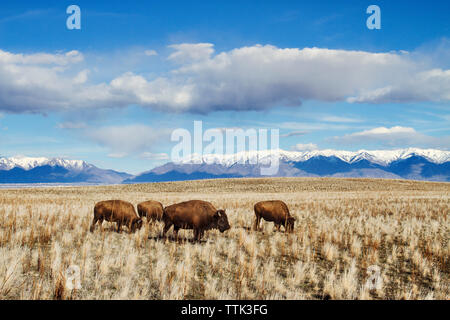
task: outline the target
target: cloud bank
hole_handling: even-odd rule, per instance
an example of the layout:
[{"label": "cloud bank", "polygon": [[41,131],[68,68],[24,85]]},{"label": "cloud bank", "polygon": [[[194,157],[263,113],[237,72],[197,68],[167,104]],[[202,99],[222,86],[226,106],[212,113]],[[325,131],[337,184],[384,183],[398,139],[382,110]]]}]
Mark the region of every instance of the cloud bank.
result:
[{"label": "cloud bank", "polygon": [[389,147],[403,147],[412,146],[440,148],[446,150],[450,144],[450,136],[435,137],[423,134],[410,127],[395,126],[390,128],[383,127],[379,127],[349,134],[343,136],[339,136],[328,139],[333,142],[344,145],[351,145],[360,144],[369,145],[374,144]]},{"label": "cloud bank", "polygon": [[369,103],[450,102],[450,71],[430,65],[428,60],[406,52],[373,53],[364,51],[336,50],[317,48],[280,48],[270,45],[259,45],[243,47],[216,53],[213,44],[206,43],[170,45],[174,51],[165,60],[174,67],[168,73],[149,79],[142,75],[130,72],[119,75],[107,82],[93,83],[89,81],[89,69],[77,70],[77,64],[85,59],[83,54],[77,51],[54,54],[44,53],[28,54],[12,53],[0,50],[0,110],[14,113],[31,112],[47,113],[54,111],[76,110],[86,108],[115,108],[136,105],[169,112],[191,112],[206,113],[219,110],[262,110],[278,106],[298,106],[305,100],[314,100],[332,102],[346,101],[350,103]]},{"label": "cloud bank", "polygon": [[90,128],[84,131],[84,135],[92,141],[110,150],[109,157],[114,158],[122,158],[128,156],[133,155],[148,159],[154,159],[162,154],[154,154],[149,152],[149,150],[153,150],[158,143],[162,141],[169,141],[170,135],[170,129],[156,129],[145,125],[137,124],[131,124],[133,125],[111,126],[107,126],[96,128]]}]

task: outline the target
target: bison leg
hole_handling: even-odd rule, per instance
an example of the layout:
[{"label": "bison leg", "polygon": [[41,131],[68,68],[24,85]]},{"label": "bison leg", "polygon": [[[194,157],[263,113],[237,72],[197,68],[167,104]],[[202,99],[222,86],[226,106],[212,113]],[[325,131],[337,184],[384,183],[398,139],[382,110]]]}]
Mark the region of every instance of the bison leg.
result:
[{"label": "bison leg", "polygon": [[121,231],[121,226],[122,224],[119,220],[117,223],[117,232],[120,233]]},{"label": "bison leg", "polygon": [[198,235],[199,237],[199,233],[198,229],[194,229],[194,234],[193,241],[197,241]]},{"label": "bison leg", "polygon": [[276,229],[279,233],[280,232],[281,224],[276,224],[275,227],[276,225]]},{"label": "bison leg", "polygon": [[200,229],[194,229],[194,241],[196,241],[200,242],[200,241],[204,234],[204,230]]},{"label": "bison leg", "polygon": [[98,224],[101,231],[103,231],[102,227],[103,219],[104,218],[99,218],[98,220]]},{"label": "bison leg", "polygon": [[166,233],[170,228],[172,225],[173,224],[169,221],[165,221],[165,224],[163,230],[162,236],[164,237]]},{"label": "bison leg", "polygon": [[90,232],[93,232],[95,228],[95,224],[97,223],[98,219],[95,217],[94,216],[91,227],[90,228]]},{"label": "bison leg", "polygon": [[131,221],[130,223],[129,221],[128,228],[130,234],[135,232],[136,230],[136,225]]},{"label": "bison leg", "polygon": [[254,230],[257,231],[258,231],[260,223],[260,221],[261,217],[257,215],[256,218],[254,226]]},{"label": "bison leg", "polygon": [[175,239],[178,240],[178,232],[180,228],[176,226],[174,226],[173,233]]},{"label": "bison leg", "polygon": [[290,232],[291,232],[290,227],[288,223],[288,220],[286,220],[283,225],[284,227],[285,233]]}]

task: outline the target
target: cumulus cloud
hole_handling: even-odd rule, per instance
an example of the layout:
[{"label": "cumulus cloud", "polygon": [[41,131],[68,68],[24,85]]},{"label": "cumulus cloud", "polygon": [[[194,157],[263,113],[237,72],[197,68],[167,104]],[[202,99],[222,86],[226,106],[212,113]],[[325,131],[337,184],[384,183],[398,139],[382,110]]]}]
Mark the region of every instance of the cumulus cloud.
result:
[{"label": "cumulus cloud", "polygon": [[90,71],[87,69],[80,71],[75,77],[73,80],[73,83],[76,84],[82,84],[86,82],[88,78],[88,75]]},{"label": "cumulus cloud", "polygon": [[315,144],[311,143],[303,144],[299,143],[292,147],[292,150],[297,151],[308,151],[317,150],[318,148],[319,147]]},{"label": "cumulus cloud", "polygon": [[49,65],[53,64],[62,66],[83,61],[84,58],[82,54],[76,50],[70,51],[64,54],[50,54],[46,53],[26,54],[15,54],[1,50],[0,51],[0,63],[5,64],[30,65]]},{"label": "cumulus cloud", "polygon": [[61,111],[92,107],[113,106],[126,103],[122,98],[111,93],[106,84],[86,85],[88,71],[84,70],[73,77],[70,68],[84,59],[82,54],[76,51],[71,51],[64,54],[44,54],[40,53],[30,55],[12,54],[0,50],[0,110],[18,113],[26,112],[45,113],[52,111]]},{"label": "cumulus cloud", "polygon": [[413,128],[409,127],[395,126],[390,128],[380,127],[375,128],[341,136],[337,136],[329,139],[330,141],[341,144],[348,145],[363,144],[368,145],[372,144],[391,147],[433,147],[446,149],[450,144],[450,136],[436,137],[426,135],[417,131]]},{"label": "cumulus cloud", "polygon": [[200,61],[204,61],[208,60],[213,53],[214,53],[213,44],[207,43],[198,43],[194,44],[188,43],[171,45],[169,47],[177,50],[169,56],[168,59],[178,63],[182,64]]},{"label": "cumulus cloud", "polygon": [[[280,48],[269,45],[258,45],[238,48],[228,51],[216,53],[213,44],[206,43],[170,45],[174,51],[167,59],[176,65],[170,72],[155,78],[149,79],[142,75],[130,72],[119,75],[108,82],[92,84],[87,82],[88,70],[81,70],[73,77],[73,67],[85,57],[78,51],[54,54],[40,53],[25,55],[0,51],[0,110],[15,112],[42,112],[86,108],[105,108],[124,107],[135,104],[163,111],[205,113],[218,110],[262,110],[277,106],[299,106],[303,100],[342,101],[353,103],[374,103],[427,101],[450,102],[450,70],[430,66],[426,59],[418,60],[417,55],[401,52],[375,53],[360,51],[313,48]],[[335,118],[335,122],[349,122],[344,119]]]},{"label": "cumulus cloud", "polygon": [[347,101],[352,103],[356,102],[377,103],[391,102],[398,103],[421,101],[450,101],[450,70],[434,69],[413,74],[410,78],[403,79],[394,84],[387,86],[370,90],[364,90],[357,96],[348,98]]}]

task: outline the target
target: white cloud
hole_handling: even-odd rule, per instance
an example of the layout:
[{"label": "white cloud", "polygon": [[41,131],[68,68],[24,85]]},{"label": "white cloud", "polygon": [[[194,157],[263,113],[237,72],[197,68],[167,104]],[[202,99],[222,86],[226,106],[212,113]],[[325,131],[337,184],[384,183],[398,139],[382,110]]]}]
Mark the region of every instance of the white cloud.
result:
[{"label": "white cloud", "polygon": [[74,77],[73,82],[75,84],[82,84],[86,82],[88,78],[88,74],[90,73],[90,70],[86,69],[81,71]]},{"label": "white cloud", "polygon": [[[138,103],[165,110],[208,112],[212,110],[258,110],[265,109],[278,105],[300,105],[302,100],[369,102],[373,103],[388,102],[427,101],[450,101],[450,71],[424,70],[422,65],[414,61],[407,55],[393,52],[387,53],[372,53],[361,51],[334,50],[314,48],[296,49],[283,49],[268,45],[262,46],[243,47],[213,55],[214,50],[211,44],[183,44],[173,46],[177,51],[168,58],[183,64],[177,69],[173,70],[170,76],[158,78],[150,82],[141,76],[129,73],[115,79],[111,85],[116,89],[122,88],[134,96]],[[328,119],[337,122],[353,122],[343,118]],[[130,86],[134,79],[139,85]]]},{"label": "white cloud", "polygon": [[303,144],[299,143],[292,147],[293,150],[296,151],[308,151],[317,150],[318,148],[319,147],[315,144],[311,143]]},{"label": "white cloud", "polygon": [[433,69],[414,74],[391,85],[371,90],[364,90],[357,96],[348,98],[347,101],[352,103],[357,102],[376,103],[393,102],[398,103],[420,101],[450,101],[450,70]]},{"label": "white cloud", "polygon": [[170,135],[169,130],[160,130],[145,125],[137,124],[132,125],[116,126],[107,126],[94,129],[85,130],[84,134],[93,141],[111,150],[109,154],[110,157],[121,158],[130,155],[138,155],[147,152],[153,148],[156,143],[161,142],[161,140],[166,139],[169,141]]},{"label": "white cloud", "polygon": [[109,153],[107,156],[111,158],[116,158],[118,159],[126,157],[129,154],[125,153]]},{"label": "white cloud", "polygon": [[[56,54],[40,53],[25,55],[0,51],[0,110],[15,112],[45,112],[89,108],[105,108],[124,107],[135,104],[163,111],[205,113],[216,110],[261,110],[277,106],[299,106],[303,100],[344,101],[355,103],[373,103],[427,101],[450,102],[450,70],[427,67],[429,63],[422,56],[397,52],[381,53],[313,48],[279,48],[272,45],[243,47],[215,54],[213,45],[208,43],[187,44],[170,45],[175,51],[167,59],[179,65],[168,73],[150,80],[142,75],[127,72],[114,78],[108,83],[87,84],[88,70],[81,70],[73,77],[74,65],[85,58],[77,51]],[[354,122],[344,117],[336,117],[324,121],[337,122]]]},{"label": "white cloud", "polygon": [[117,103],[124,103],[123,99],[109,92],[106,84],[87,85],[83,83],[87,78],[87,70],[82,71],[73,78],[70,68],[75,64],[83,60],[83,55],[76,51],[71,51],[65,54],[50,54],[18,55],[0,51],[0,109],[11,112],[19,113],[24,112],[35,112],[46,113],[52,111],[60,111],[87,108],[113,106],[117,106]]},{"label": "white cloud", "polygon": [[5,64],[37,65],[49,65],[54,64],[62,66],[83,61],[84,58],[82,54],[76,50],[70,51],[64,54],[50,54],[46,53],[24,54],[15,54],[0,50],[0,63]]},{"label": "white cloud", "polygon": [[213,44],[207,43],[194,43],[196,44],[188,43],[172,45],[168,46],[176,50],[176,51],[169,56],[168,59],[181,64],[208,60],[213,53],[214,53]]},{"label": "white cloud", "polygon": [[372,144],[384,146],[405,148],[406,147],[416,147],[439,148],[447,149],[450,145],[450,136],[435,137],[426,135],[416,131],[414,128],[408,127],[395,126],[390,128],[383,127],[379,127],[368,130],[331,138],[327,140],[337,143],[347,145],[363,144],[368,145]]},{"label": "white cloud", "polygon": [[159,153],[143,152],[140,156],[141,158],[149,160],[169,160],[169,155],[165,153]]},{"label": "white cloud", "polygon": [[415,134],[416,132],[413,128],[407,127],[395,126],[390,128],[382,127],[374,128],[372,129],[354,133],[348,136],[357,137],[382,137],[388,135],[390,136],[402,134]]},{"label": "white cloud", "polygon": [[155,56],[159,54],[154,50],[145,50],[144,53],[146,56]]}]

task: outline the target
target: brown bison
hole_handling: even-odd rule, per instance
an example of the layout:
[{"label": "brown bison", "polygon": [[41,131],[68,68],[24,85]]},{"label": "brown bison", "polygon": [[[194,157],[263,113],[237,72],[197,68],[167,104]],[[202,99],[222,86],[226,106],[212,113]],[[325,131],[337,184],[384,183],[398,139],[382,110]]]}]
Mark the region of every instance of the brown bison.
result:
[{"label": "brown bison", "polygon": [[273,201],[265,201],[259,202],[254,205],[254,210],[256,217],[254,228],[256,231],[259,227],[261,218],[267,221],[273,221],[278,231],[280,230],[281,225],[284,225],[285,231],[292,232],[294,227],[295,218],[290,215],[289,210],[286,204],[283,201],[275,200]]},{"label": "brown bison", "polygon": [[125,201],[119,200],[110,200],[106,201],[102,201],[97,203],[94,208],[94,216],[90,230],[92,232],[94,231],[95,225],[98,221],[101,229],[103,221],[104,220],[117,223],[117,232],[120,232],[122,225],[126,225],[129,229],[130,232],[134,232],[136,228],[140,229],[142,226],[142,219],[137,216],[134,206],[130,203]]},{"label": "brown bison", "polygon": [[209,202],[198,200],[192,200],[172,205],[164,208],[163,219],[164,222],[163,237],[173,224],[174,228],[174,234],[176,238],[179,229],[193,229],[194,233],[194,240],[198,241],[204,236],[204,231],[215,228],[220,230],[220,232],[224,232],[230,228],[227,216],[224,210],[218,210]]},{"label": "brown bison", "polygon": [[163,205],[159,202],[150,200],[138,204],[137,209],[138,213],[141,218],[146,217],[147,217],[147,221],[161,221],[163,217]]}]

